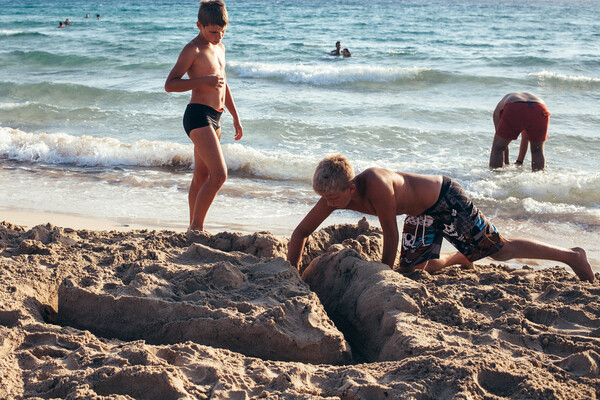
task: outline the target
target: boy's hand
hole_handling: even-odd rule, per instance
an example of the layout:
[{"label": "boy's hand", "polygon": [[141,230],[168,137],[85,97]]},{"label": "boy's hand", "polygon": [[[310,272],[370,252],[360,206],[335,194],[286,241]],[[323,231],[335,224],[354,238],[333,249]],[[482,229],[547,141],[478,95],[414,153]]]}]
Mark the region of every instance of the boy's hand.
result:
[{"label": "boy's hand", "polygon": [[239,121],[240,120],[234,120],[235,136],[235,141],[237,141],[241,139],[243,135],[243,128]]},{"label": "boy's hand", "polygon": [[210,75],[205,77],[205,84],[209,86],[217,89],[221,89],[224,85],[225,81],[223,77],[218,75]]}]

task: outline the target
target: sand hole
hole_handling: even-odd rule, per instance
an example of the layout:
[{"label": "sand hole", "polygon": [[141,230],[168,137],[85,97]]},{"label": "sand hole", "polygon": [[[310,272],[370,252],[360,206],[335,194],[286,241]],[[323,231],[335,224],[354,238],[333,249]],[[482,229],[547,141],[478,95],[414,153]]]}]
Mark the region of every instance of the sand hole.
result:
[{"label": "sand hole", "polygon": [[154,373],[125,371],[120,371],[114,375],[110,376],[93,385],[93,390],[98,394],[102,396],[108,396],[116,394],[130,396],[136,399],[145,400],[174,400],[182,398],[183,393],[174,388],[170,378],[166,373]]},{"label": "sand hole", "polygon": [[518,386],[523,380],[523,378],[512,375],[508,373],[489,370],[484,370],[478,373],[477,380],[480,386],[489,393],[501,397],[509,397],[518,391]]},{"label": "sand hole", "polygon": [[20,317],[20,312],[18,311],[0,311],[0,325],[2,325],[6,327],[11,328],[17,325],[18,322]]}]

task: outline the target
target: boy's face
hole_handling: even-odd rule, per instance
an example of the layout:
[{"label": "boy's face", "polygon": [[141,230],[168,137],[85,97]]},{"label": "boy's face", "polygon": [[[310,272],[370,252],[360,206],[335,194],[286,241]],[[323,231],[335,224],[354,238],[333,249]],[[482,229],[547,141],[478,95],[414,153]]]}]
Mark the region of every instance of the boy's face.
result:
[{"label": "boy's face", "polygon": [[210,25],[204,26],[199,23],[198,21],[197,25],[202,34],[207,41],[212,44],[216,45],[220,43],[225,33],[227,26]]},{"label": "boy's face", "polygon": [[327,202],[328,206],[341,209],[346,208],[349,204],[351,200],[352,194],[354,192],[355,186],[351,183],[347,188],[341,191],[337,191],[331,192],[322,196]]}]

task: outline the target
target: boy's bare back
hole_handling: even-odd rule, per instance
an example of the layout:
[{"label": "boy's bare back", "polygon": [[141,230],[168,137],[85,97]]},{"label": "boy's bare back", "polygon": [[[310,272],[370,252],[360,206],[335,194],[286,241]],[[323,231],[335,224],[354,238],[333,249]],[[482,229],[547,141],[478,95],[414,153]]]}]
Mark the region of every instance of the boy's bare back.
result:
[{"label": "boy's bare back", "polygon": [[[392,204],[396,214],[419,215],[434,204],[437,200],[440,192],[442,180],[442,176],[418,175],[393,171],[379,168],[369,168],[356,176],[354,180],[359,196],[354,198],[355,200],[349,204],[349,209],[373,215],[378,215],[376,204],[383,201]],[[386,197],[390,199],[385,201]]]}]

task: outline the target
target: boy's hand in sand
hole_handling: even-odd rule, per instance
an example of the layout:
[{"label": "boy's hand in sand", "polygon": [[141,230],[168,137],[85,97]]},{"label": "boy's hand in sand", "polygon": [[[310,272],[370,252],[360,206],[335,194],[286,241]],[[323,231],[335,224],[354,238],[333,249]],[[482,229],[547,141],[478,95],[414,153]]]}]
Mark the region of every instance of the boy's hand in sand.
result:
[{"label": "boy's hand in sand", "polygon": [[239,120],[234,120],[235,136],[234,135],[235,141],[239,141],[242,138],[243,134],[243,128]]}]

